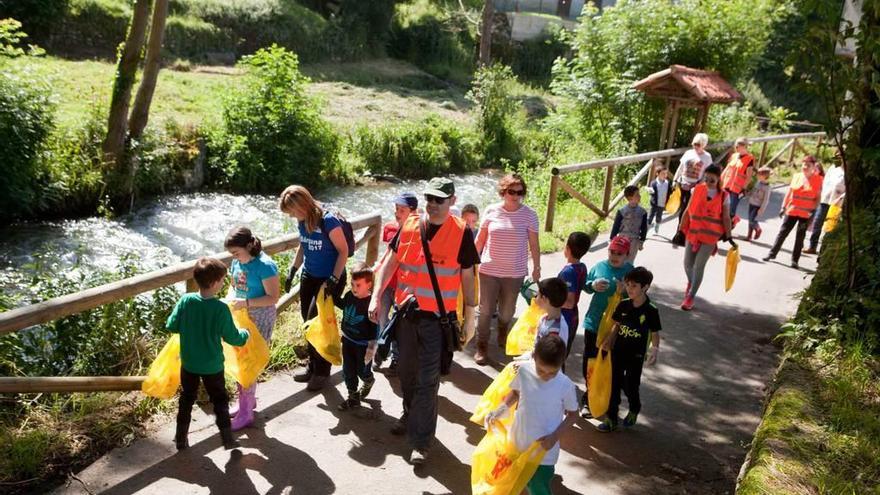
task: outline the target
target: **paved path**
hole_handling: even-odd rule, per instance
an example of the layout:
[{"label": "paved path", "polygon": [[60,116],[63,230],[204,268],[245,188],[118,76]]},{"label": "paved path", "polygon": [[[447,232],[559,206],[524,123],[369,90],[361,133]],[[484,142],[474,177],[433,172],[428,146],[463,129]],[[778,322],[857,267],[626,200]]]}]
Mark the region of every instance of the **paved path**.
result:
[{"label": "paved path", "polygon": [[[781,223],[775,218],[764,221],[765,233],[759,243],[741,241],[742,259],[735,287],[727,295],[723,291],[724,256],[711,258],[695,311],[689,314],[678,309],[683,289],[682,250],[667,242],[675,228],[674,220],[667,221],[658,237],[651,235],[636,262],[655,272],[655,282],[650,294],[660,307],[664,328],[659,365],[645,371],[642,385],[643,411],[634,430],[600,435],[590,422],[580,420],[564,437],[554,486],[556,494],[732,493],[736,475],[760,417],[761,401],[778,359],[770,339],[796,307],[796,294],[808,285],[808,272],[815,267],[815,257],[803,257],[801,272],[788,267],[788,252],[784,249],[777,264],[760,262]],[[314,395],[284,373],[259,386],[259,427],[247,429],[239,436],[242,448],[224,452],[209,416],[197,411],[189,450],[177,455],[172,446],[173,424],[162,425],[153,435],[108,454],[83,471],[60,492],[84,493],[84,486],[94,493],[182,493],[411,494],[469,494],[470,457],[483,432],[468,421],[470,411],[502,365],[479,367],[472,361],[473,348],[458,356],[452,374],[441,383],[438,440],[429,464],[415,469],[406,462],[409,453],[405,440],[390,435],[387,430],[402,410],[397,382],[380,376],[367,406],[356,413],[335,411],[344,394],[340,371],[335,367],[331,388]],[[569,364],[569,373],[577,382],[583,342],[579,334]],[[543,274],[557,273],[564,262],[560,254],[543,256]],[[608,237],[603,235],[585,261],[591,265],[604,257]],[[769,211],[777,211],[784,189],[776,190]],[[581,300],[582,315],[590,297]]]}]

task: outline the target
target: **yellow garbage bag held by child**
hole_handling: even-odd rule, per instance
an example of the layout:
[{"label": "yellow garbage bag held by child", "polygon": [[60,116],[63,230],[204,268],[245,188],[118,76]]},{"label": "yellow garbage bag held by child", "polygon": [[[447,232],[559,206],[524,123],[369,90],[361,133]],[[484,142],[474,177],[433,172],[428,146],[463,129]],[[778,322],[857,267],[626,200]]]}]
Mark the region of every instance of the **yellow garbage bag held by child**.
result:
[{"label": "yellow garbage bag held by child", "polygon": [[[501,372],[486,389],[475,408],[470,420],[478,425],[483,426],[485,418],[488,414],[496,409],[503,403],[505,398],[511,391],[510,386],[518,371],[518,364],[512,362],[507,364]],[[511,407],[511,417],[515,408]]]},{"label": "yellow garbage bag held by child", "polygon": [[740,259],[739,249],[737,245],[733,245],[728,251],[726,257],[725,280],[725,291],[729,291],[734,283],[737,269]]},{"label": "yellow garbage bag held by child", "polygon": [[842,210],[839,205],[830,205],[826,218],[826,219],[821,230],[826,233],[831,232],[836,227],[841,215]]},{"label": "yellow garbage bag held by child", "polygon": [[610,296],[597,332],[597,345],[600,345],[613,328],[615,323],[612,317],[621,299],[621,295],[619,291],[615,291],[613,295]]},{"label": "yellow garbage bag held by child", "polygon": [[146,379],[142,384],[142,391],[147,395],[161,399],[169,399],[174,396],[180,384],[181,365],[180,354],[180,334],[173,334],[151,365]]},{"label": "yellow garbage bag held by child", "polygon": [[538,468],[542,459],[546,452],[541,446],[540,442],[534,442],[524,451],[519,451],[514,443],[509,437],[505,428],[499,424],[490,428],[476,448],[472,457],[472,471],[471,475],[472,491],[473,495],[505,495],[521,493]]},{"label": "yellow garbage bag held by child", "polygon": [[319,292],[316,300],[317,316],[304,323],[304,328],[307,340],[325,360],[337,366],[342,364],[341,338],[337,321],[334,304],[332,297],[325,297],[323,286]]},{"label": "yellow garbage bag held by child", "polygon": [[234,378],[242,387],[247,388],[254,384],[268,363],[270,355],[269,347],[256,325],[250,318],[246,309],[234,310],[230,307],[236,328],[242,328],[247,329],[250,335],[244,346],[231,346],[223,341],[224,365],[225,372]]},{"label": "yellow garbage bag held by child", "polygon": [[507,355],[514,356],[518,356],[532,351],[535,344],[537,329],[540,319],[546,313],[537,304],[536,298],[533,298],[527,310],[517,320],[509,332],[507,338],[505,351]]},{"label": "yellow garbage bag held by child", "polygon": [[674,214],[679,210],[681,202],[681,192],[680,187],[674,187],[669,197],[665,206],[665,212],[669,214]]},{"label": "yellow garbage bag held by child", "polygon": [[[612,330],[615,323],[612,317],[621,299],[620,292],[616,292],[610,297],[598,329],[596,343],[598,347]],[[592,396],[593,380],[606,380],[603,370],[599,370],[599,375],[593,378],[597,371],[597,366],[608,366],[607,383],[603,381],[599,387],[607,386],[608,394],[604,408],[607,409],[607,402],[610,398],[610,356],[608,356],[607,363],[599,363],[598,358],[592,358],[588,359],[587,370],[587,384]],[[592,413],[592,402],[589,407]],[[594,414],[595,418],[600,415]]]},{"label": "yellow garbage bag held by child", "polygon": [[595,417],[600,417],[606,413],[609,405],[611,392],[612,378],[612,365],[610,352],[600,351],[594,361],[592,369],[588,371],[588,399],[590,412]]}]

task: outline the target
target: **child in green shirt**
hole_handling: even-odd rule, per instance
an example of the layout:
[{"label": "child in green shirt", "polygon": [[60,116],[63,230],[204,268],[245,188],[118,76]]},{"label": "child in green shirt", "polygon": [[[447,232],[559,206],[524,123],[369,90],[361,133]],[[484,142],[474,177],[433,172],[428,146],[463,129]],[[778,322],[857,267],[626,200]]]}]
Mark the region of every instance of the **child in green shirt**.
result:
[{"label": "child in green shirt", "polygon": [[187,437],[191,419],[191,411],[197,397],[199,382],[203,383],[213,405],[217,425],[220,430],[222,442],[226,449],[236,448],[237,444],[232,436],[224,374],[224,359],[221,340],[233,346],[243,346],[249,337],[248,330],[236,328],[228,306],[216,297],[222,287],[227,271],[226,265],[216,259],[203,257],[196,262],[192,275],[199,287],[199,293],[186,293],[177,303],[166,324],[166,330],[180,334],[181,379],[182,391],[179,400],[175,441],[178,451],[188,447]]}]

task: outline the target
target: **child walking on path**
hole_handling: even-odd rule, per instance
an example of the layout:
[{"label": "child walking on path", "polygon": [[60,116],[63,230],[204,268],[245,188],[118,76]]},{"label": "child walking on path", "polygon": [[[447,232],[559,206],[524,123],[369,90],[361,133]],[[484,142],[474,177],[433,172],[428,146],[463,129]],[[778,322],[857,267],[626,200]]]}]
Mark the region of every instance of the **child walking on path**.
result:
[{"label": "child walking on path", "polygon": [[[583,289],[592,296],[589,307],[584,319],[584,347],[582,367],[583,375],[586,383],[589,359],[596,358],[598,349],[597,342],[598,330],[604,313],[608,305],[609,299],[618,289],[625,275],[633,269],[633,264],[625,260],[630,248],[629,238],[618,236],[612,239],[608,249],[608,259],[599,262],[590,269]],[[589,393],[584,392],[581,416],[587,419],[592,418],[586,399]]]},{"label": "child walking on path", "polygon": [[577,418],[576,386],[561,370],[565,357],[565,343],[558,335],[550,334],[536,342],[533,359],[520,365],[517,373],[510,386],[511,390],[500,407],[486,417],[488,427],[508,414],[511,407],[517,405],[510,433],[510,437],[520,451],[525,451],[534,441],[539,441],[546,452],[537,470],[528,483],[526,488],[529,495],[551,495],[550,483],[553,478],[560,451],[559,440],[562,433],[573,425]]},{"label": "child walking on path", "polygon": [[[374,279],[372,270],[361,263],[353,269],[351,276],[351,289],[341,298],[335,298],[336,306],[343,310],[342,333],[343,376],[349,397],[336,408],[341,411],[360,406],[360,402],[366,398],[375,382],[372,367],[372,360],[376,350],[377,325],[369,319],[368,312]],[[359,378],[363,383],[358,391]]]},{"label": "child walking on path", "polygon": [[566,285],[568,290],[566,300],[562,307],[561,313],[566,322],[569,331],[566,348],[567,356],[570,352],[576,334],[579,322],[578,305],[581,293],[587,278],[587,266],[581,262],[582,257],[588,252],[591,245],[591,238],[585,232],[573,232],[568,237],[564,251],[567,263],[562,269],[558,276]]},{"label": "child walking on path", "polygon": [[[636,267],[624,277],[625,290],[629,298],[622,301],[617,307],[612,317],[615,323],[614,329],[600,346],[603,351],[611,352],[612,374],[612,391],[606,418],[597,428],[604,433],[616,430],[618,423],[618,413],[621,400],[621,389],[626,394],[629,405],[629,411],[623,422],[623,426],[627,428],[634,426],[641,408],[639,390],[643,364],[653,365],[657,359],[660,341],[659,332],[662,328],[658,310],[648,297],[647,292],[653,280],[653,274],[643,267]],[[651,340],[651,351],[647,358],[645,357],[649,336]]]},{"label": "child walking on path", "polygon": [[656,159],[655,171],[656,177],[649,186],[650,202],[651,210],[648,216],[647,222],[649,227],[653,224],[655,234],[659,233],[660,225],[662,221],[662,216],[669,198],[670,192],[670,183],[668,179],[668,170],[666,166],[661,160]]},{"label": "child walking on path", "polygon": [[772,191],[769,179],[772,170],[768,167],[761,167],[757,173],[757,181],[749,196],[749,227],[747,240],[758,239],[762,232],[758,218],[763,215],[768,205]]},{"label": "child walking on path", "polygon": [[188,447],[188,433],[190,425],[192,408],[197,398],[199,383],[203,383],[212,403],[216,420],[224,447],[230,449],[238,446],[232,435],[228,406],[228,396],[225,388],[224,369],[224,359],[221,340],[233,346],[244,346],[249,336],[248,330],[236,329],[228,306],[216,297],[222,288],[227,271],[226,266],[217,259],[202,257],[196,263],[192,273],[200,291],[184,294],[177,303],[166,324],[166,330],[180,334],[181,388],[175,438],[176,449],[182,450]]},{"label": "child walking on path", "polygon": [[567,324],[561,313],[561,309],[566,300],[567,292],[567,288],[565,282],[558,278],[547,278],[539,282],[536,303],[545,313],[539,321],[536,334],[536,342],[546,335],[553,334],[559,335],[563,342],[568,342],[570,329]]},{"label": "child walking on path", "polygon": [[630,242],[630,246],[626,260],[632,263],[636,256],[638,251],[642,249],[647,235],[648,215],[647,211],[639,205],[641,198],[638,186],[631,185],[624,188],[624,196],[627,200],[627,204],[619,209],[615,218],[610,235],[610,239],[613,239],[619,235],[628,238]]}]

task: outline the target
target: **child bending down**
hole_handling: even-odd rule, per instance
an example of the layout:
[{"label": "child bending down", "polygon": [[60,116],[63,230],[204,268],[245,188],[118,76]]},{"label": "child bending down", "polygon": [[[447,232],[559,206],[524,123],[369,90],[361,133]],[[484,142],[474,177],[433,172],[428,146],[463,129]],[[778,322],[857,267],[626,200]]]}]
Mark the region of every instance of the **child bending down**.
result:
[{"label": "child bending down", "polygon": [[531,495],[551,494],[550,485],[560,452],[559,439],[562,432],[573,425],[577,418],[577,401],[575,385],[566,375],[560,372],[566,353],[566,344],[559,335],[552,333],[541,338],[536,344],[533,354],[533,359],[520,365],[517,373],[511,384],[511,390],[500,407],[486,416],[487,427],[508,414],[511,407],[517,404],[510,432],[511,439],[520,451],[526,450],[533,442],[538,441],[546,451],[538,469],[527,485],[527,492]]}]

